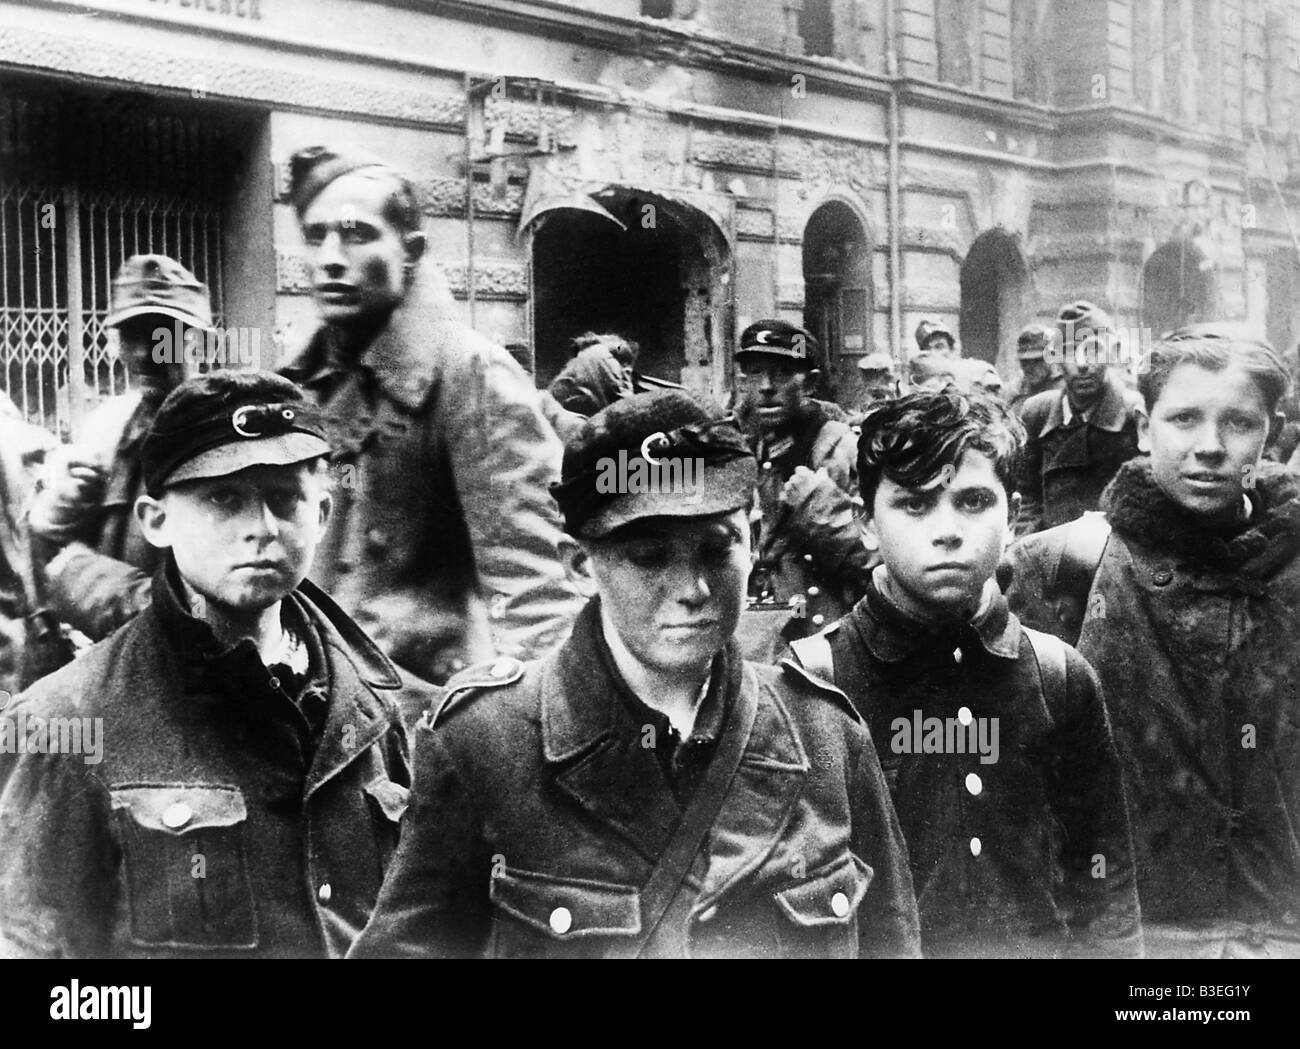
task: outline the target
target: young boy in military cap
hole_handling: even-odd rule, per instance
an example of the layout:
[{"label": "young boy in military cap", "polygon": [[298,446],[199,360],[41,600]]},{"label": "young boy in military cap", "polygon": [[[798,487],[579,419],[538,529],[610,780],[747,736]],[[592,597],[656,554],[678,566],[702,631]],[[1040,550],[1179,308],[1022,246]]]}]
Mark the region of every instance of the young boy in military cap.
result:
[{"label": "young boy in military cap", "polygon": [[1096,676],[1083,658],[1055,638],[1025,630],[1008,608],[993,575],[1007,543],[1016,500],[1010,493],[1024,431],[1002,403],[948,390],[913,394],[875,407],[864,419],[859,451],[859,474],[867,515],[865,535],[882,557],[867,594],[847,616],[820,634],[792,644],[802,665],[842,688],[870,725],[908,845],[926,956],[1054,956],[1065,953],[1128,955],[1141,953],[1130,837],[1117,758]]},{"label": "young boy in military cap", "polygon": [[[353,956],[424,955],[651,957],[912,955],[916,949],[915,906],[897,827],[870,737],[844,697],[799,671],[744,662],[733,640],[751,561],[746,513],[754,492],[755,462],[731,417],[676,390],[625,398],[590,418],[566,446],[561,482],[554,490],[565,518],[567,567],[589,599],[566,643],[544,660],[524,665],[508,659],[461,674],[416,731],[414,792],[397,859]],[[616,460],[667,477],[693,462],[693,486],[631,484],[613,492],[601,479]]]},{"label": "young boy in military cap", "polygon": [[[393,850],[409,781],[404,731],[394,702],[382,693],[401,684],[394,667],[352,621],[305,578],[330,510],[324,432],[293,383],[267,372],[217,372],[182,383],[161,405],[141,448],[144,493],[134,507],[142,532],[165,555],[142,614],[73,663],[39,682],[5,711],[13,723],[31,727],[27,744],[0,751],[0,952],[74,957],[342,956],[367,918]],[[79,727],[68,739],[99,739],[97,755],[52,749],[55,724]],[[43,747],[37,724],[51,729]]]}]

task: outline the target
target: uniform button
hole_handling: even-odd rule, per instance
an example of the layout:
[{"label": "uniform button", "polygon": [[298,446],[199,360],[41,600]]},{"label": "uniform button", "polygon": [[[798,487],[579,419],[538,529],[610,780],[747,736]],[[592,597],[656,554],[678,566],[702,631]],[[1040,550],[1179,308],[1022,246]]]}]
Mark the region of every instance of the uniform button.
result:
[{"label": "uniform button", "polygon": [[317,894],[318,901],[323,905],[327,905],[330,901],[332,897],[332,888],[329,882],[324,882],[319,886]]},{"label": "uniform button", "polygon": [[964,726],[969,726],[973,720],[972,712],[968,706],[962,706],[957,713],[957,718],[960,724]]},{"label": "uniform button", "polygon": [[978,774],[974,773],[969,773],[965,779],[965,787],[971,795],[977,796],[982,792],[983,788],[982,780]]},{"label": "uniform button", "polygon": [[960,648],[953,649],[953,658],[955,663],[960,664],[962,661],[962,653]]},{"label": "uniform button", "polygon": [[802,555],[805,562],[811,563],[813,559],[813,555],[810,553],[806,553]]},{"label": "uniform button", "polygon": [[502,678],[508,676],[513,668],[513,664],[510,660],[502,659],[493,663],[489,670],[492,677]]},{"label": "uniform button", "polygon": [[281,683],[279,678],[273,676],[269,678],[269,685],[272,690],[279,690]]},{"label": "uniform button", "polygon": [[452,672],[458,672],[464,669],[466,665],[464,660],[457,658],[451,660],[450,665]]},{"label": "uniform button", "polygon": [[183,802],[175,802],[164,810],[162,814],[162,822],[167,828],[175,830],[184,826],[193,818],[193,812],[190,806]]},{"label": "uniform button", "polygon": [[698,919],[699,923],[706,923],[710,922],[716,918],[718,910],[716,905],[711,905],[699,914]]},{"label": "uniform button", "polygon": [[1161,570],[1153,573],[1153,583],[1157,586],[1166,586],[1172,581],[1173,577],[1172,572],[1165,570]]},{"label": "uniform button", "polygon": [[847,896],[842,892],[836,892],[831,899],[831,908],[836,917],[843,918],[848,915],[850,908],[850,904]]},{"label": "uniform button", "polygon": [[766,461],[762,463],[762,469],[770,471],[773,467],[772,461]]},{"label": "uniform button", "polygon": [[572,925],[572,915],[568,908],[561,906],[555,908],[551,913],[549,917],[549,924],[551,929],[557,934],[562,935],[568,932]]},{"label": "uniform button", "polygon": [[979,837],[971,837],[969,845],[972,856],[978,857],[982,851],[982,843]]},{"label": "uniform button", "polygon": [[816,614],[811,617],[811,621],[814,626],[821,626],[825,621],[825,616],[821,614]]},{"label": "uniform button", "polygon": [[810,597],[815,597],[819,595],[820,591],[819,587],[815,586],[811,586],[807,588],[807,595]]}]

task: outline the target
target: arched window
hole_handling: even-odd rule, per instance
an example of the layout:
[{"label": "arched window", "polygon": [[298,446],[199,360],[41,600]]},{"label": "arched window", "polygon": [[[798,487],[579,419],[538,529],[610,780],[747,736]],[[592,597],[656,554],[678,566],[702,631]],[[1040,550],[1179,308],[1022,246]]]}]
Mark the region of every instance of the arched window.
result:
[{"label": "arched window", "polygon": [[831,386],[847,393],[855,379],[856,359],[870,351],[871,299],[870,276],[870,253],[862,223],[848,205],[838,201],[829,201],[812,214],[804,233],[803,250],[803,270],[805,285],[804,326],[821,342],[826,360],[826,377]]},{"label": "arched window", "polygon": [[984,360],[996,366],[1002,374],[1009,375],[1014,366],[1016,337],[1020,327],[1028,318],[1026,303],[1028,269],[1014,236],[1000,230],[989,230],[977,237],[961,267],[960,274],[961,299],[960,334],[964,356]]},{"label": "arched window", "polygon": [[1155,339],[1165,332],[1189,323],[1213,319],[1214,293],[1211,262],[1191,241],[1185,239],[1167,243],[1155,251],[1144,266],[1142,276],[1142,323]]}]

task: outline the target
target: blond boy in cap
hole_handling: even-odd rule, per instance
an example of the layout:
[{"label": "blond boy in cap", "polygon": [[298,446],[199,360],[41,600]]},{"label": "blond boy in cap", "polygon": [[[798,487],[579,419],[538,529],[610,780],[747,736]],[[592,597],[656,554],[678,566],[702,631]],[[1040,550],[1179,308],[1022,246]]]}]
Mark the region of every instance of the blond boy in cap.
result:
[{"label": "blond boy in cap", "polygon": [[396,670],[361,630],[305,578],[331,509],[324,432],[293,384],[269,373],[218,372],[183,383],[163,401],[142,445],[141,466],[145,491],[133,507],[144,536],[163,555],[145,609],[126,626],[16,699],[6,713],[25,738],[19,748],[0,747],[0,954],[76,957],[339,957],[368,918],[394,847],[409,782],[404,729],[391,693],[401,685]]}]

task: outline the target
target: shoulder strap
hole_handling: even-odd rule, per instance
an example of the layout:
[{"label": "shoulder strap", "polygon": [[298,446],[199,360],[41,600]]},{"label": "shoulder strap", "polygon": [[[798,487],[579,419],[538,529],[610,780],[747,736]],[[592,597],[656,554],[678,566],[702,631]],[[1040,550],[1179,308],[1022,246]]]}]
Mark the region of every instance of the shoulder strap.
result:
[{"label": "shoulder strap", "polygon": [[827,684],[835,685],[833,652],[828,637],[823,631],[809,636],[791,641],[790,646],[802,667]]},{"label": "shoulder strap", "polygon": [[1052,592],[1077,595],[1085,602],[1110,537],[1111,527],[1104,514],[1097,512],[1087,512],[1066,526],[1062,548],[1050,586]]},{"label": "shoulder strap", "polygon": [[1067,676],[1065,643],[1055,636],[1026,627],[1022,627],[1034,651],[1045,697],[1059,697],[1065,693]]},{"label": "shoulder strap", "polygon": [[637,936],[614,946],[606,956],[614,958],[634,958],[639,956],[654,935],[682,885],[692,863],[721,808],[750,737],[756,719],[759,691],[749,668],[745,666],[743,683],[732,710],[737,723],[728,727],[700,786],[691,800],[680,824],[661,856],[642,892],[642,928]]}]

